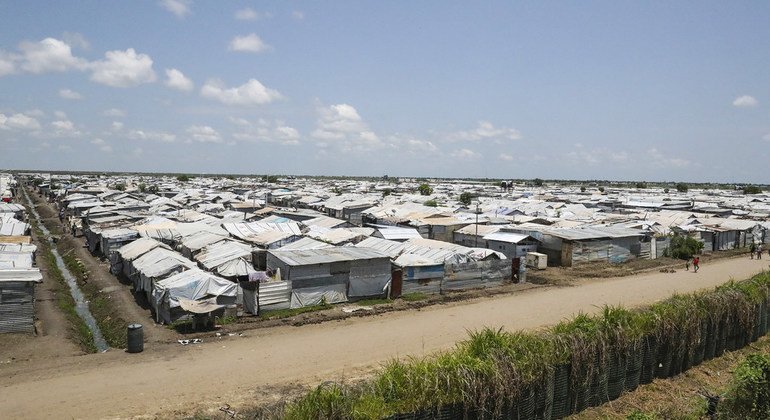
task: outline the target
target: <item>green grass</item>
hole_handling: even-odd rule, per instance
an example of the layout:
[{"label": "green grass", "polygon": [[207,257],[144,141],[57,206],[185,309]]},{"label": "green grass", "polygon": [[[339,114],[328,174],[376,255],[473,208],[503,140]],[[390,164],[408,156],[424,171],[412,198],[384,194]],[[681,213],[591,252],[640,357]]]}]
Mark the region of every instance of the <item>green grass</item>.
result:
[{"label": "green grass", "polygon": [[260,313],[259,318],[263,320],[279,319],[292,317],[298,315],[305,313],[314,312],[330,309],[334,307],[332,304],[319,304],[321,305],[310,306],[292,309],[283,309],[271,311]]},{"label": "green grass", "polygon": [[37,220],[30,218],[30,222],[33,226],[35,234],[38,239],[38,265],[45,266],[49,281],[53,280],[53,290],[57,307],[62,311],[69,325],[70,337],[85,353],[95,353],[97,350],[93,340],[93,334],[83,319],[77,314],[75,302],[69,291],[69,286],[64,278],[62,273],[56,263],[55,258],[51,250],[48,242],[42,237],[42,232],[39,228]]},{"label": "green grass", "polygon": [[385,304],[392,303],[392,301],[386,298],[376,298],[372,299],[365,299],[352,302],[359,306],[371,306]]},{"label": "green grass", "polygon": [[402,300],[409,302],[420,301],[428,299],[428,295],[422,292],[413,292],[411,293],[403,294],[401,297]]},{"label": "green grass", "polygon": [[125,348],[127,344],[127,334],[126,334],[128,323],[120,314],[112,304],[109,294],[103,293],[95,283],[88,281],[89,272],[83,263],[73,255],[71,251],[65,249],[61,242],[57,246],[68,269],[77,280],[79,286],[85,297],[89,302],[89,309],[94,317],[101,332],[105,340],[110,347],[117,348]]}]

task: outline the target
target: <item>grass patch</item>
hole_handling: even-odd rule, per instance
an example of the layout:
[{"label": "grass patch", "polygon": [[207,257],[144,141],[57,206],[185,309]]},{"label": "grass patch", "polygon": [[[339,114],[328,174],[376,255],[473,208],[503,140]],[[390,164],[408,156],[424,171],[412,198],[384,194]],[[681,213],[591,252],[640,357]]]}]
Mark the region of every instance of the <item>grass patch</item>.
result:
[{"label": "grass patch", "polygon": [[364,299],[353,302],[357,305],[362,306],[371,306],[392,303],[392,301],[386,298],[375,298],[373,299]]},{"label": "grass patch", "polygon": [[127,345],[127,330],[128,322],[120,316],[113,306],[111,300],[110,295],[102,292],[96,284],[88,281],[89,273],[83,262],[74,256],[72,252],[72,248],[67,249],[61,241],[57,246],[68,269],[76,279],[79,286],[84,295],[89,302],[89,308],[97,323],[105,340],[110,347],[117,348],[125,348]]},{"label": "grass patch", "polygon": [[401,297],[402,300],[409,302],[420,301],[426,300],[430,297],[428,295],[422,292],[414,292],[410,293],[404,294]]},{"label": "grass patch", "polygon": [[37,265],[44,267],[46,271],[48,279],[53,281],[51,284],[57,307],[62,311],[69,325],[69,337],[83,351],[87,353],[95,353],[97,350],[93,340],[93,334],[83,319],[77,314],[75,302],[69,291],[69,287],[61,271],[57,265],[55,259],[48,242],[44,237],[36,219],[30,216],[29,222],[33,227],[33,231],[37,240],[38,250]]},{"label": "grass patch", "polygon": [[283,309],[271,311],[260,313],[259,318],[263,320],[267,320],[287,318],[306,313],[320,311],[330,309],[334,307],[332,304],[325,303],[320,305],[310,306],[292,309]]}]

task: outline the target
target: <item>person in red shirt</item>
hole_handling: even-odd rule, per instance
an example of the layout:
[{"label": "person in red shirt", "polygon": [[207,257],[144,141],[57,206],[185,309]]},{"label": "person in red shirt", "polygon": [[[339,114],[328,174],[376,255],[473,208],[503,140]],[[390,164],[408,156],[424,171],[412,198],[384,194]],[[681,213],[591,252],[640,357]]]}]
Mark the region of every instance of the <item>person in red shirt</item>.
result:
[{"label": "person in red shirt", "polygon": [[695,256],[693,258],[693,262],[694,272],[697,273],[699,268],[699,257]]}]

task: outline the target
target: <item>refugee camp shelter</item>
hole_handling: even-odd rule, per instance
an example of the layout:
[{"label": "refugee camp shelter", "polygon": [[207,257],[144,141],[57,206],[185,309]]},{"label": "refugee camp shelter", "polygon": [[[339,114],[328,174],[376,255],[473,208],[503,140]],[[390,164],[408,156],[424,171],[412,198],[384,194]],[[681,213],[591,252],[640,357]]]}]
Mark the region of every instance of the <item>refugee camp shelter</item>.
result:
[{"label": "refugee camp shelter", "polygon": [[11,268],[5,269],[0,267],[0,333],[12,333],[16,332],[35,333],[34,319],[34,284],[42,282],[42,276],[38,268]]},{"label": "refugee camp shelter", "polygon": [[267,268],[272,271],[280,270],[282,280],[290,281],[292,292],[291,308],[320,304],[323,298],[328,303],[344,302],[350,298],[354,298],[384,295],[391,276],[391,264],[388,256],[373,249],[352,247],[336,247],[329,248],[302,250],[269,250],[267,254]]}]

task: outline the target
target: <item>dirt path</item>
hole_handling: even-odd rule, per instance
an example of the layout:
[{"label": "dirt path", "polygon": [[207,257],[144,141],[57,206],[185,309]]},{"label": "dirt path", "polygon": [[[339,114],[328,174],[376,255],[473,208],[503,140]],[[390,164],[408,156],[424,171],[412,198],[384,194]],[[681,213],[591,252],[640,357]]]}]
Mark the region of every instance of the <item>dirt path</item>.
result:
[{"label": "dirt path", "polygon": [[[125,319],[129,323],[140,323],[144,325],[153,326],[154,322],[149,307],[142,307],[136,301],[129,285],[123,284],[109,271],[109,263],[101,261],[92,255],[85,246],[85,239],[81,237],[73,237],[58,219],[54,207],[32,191],[28,191],[29,196],[37,207],[38,211],[47,223],[53,223],[58,227],[57,231],[62,232],[58,246],[60,252],[64,255],[71,253],[81,261],[89,272],[89,281],[97,285],[102,293],[107,294],[114,313]],[[159,327],[150,327],[145,329],[145,340],[152,343],[168,342],[179,338],[177,333],[166,328]]]},{"label": "dirt path", "polygon": [[532,289],[518,294],[440,305],[422,309],[299,327],[281,327],[250,331],[245,336],[221,339],[211,338],[201,345],[155,345],[138,355],[115,352],[64,359],[51,363],[32,363],[0,368],[0,418],[72,417],[79,418],[128,417],[161,413],[164,417],[201,409],[215,409],[223,404],[252,403],[267,390],[289,384],[313,384],[323,380],[355,377],[388,358],[424,354],[447,348],[466,337],[466,330],[488,326],[503,326],[508,329],[533,329],[553,324],[577,312],[596,312],[604,303],[634,306],[655,302],[677,292],[687,292],[715,286],[729,280],[746,278],[768,267],[768,262],[740,258],[723,260],[702,267],[701,272],[651,273],[637,276],[587,281],[576,287]]}]

